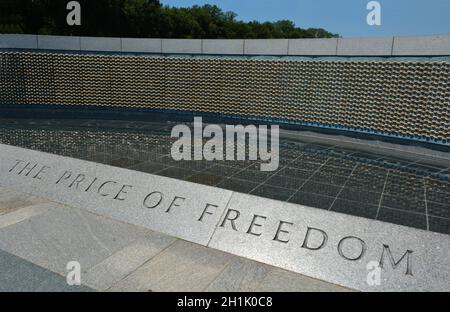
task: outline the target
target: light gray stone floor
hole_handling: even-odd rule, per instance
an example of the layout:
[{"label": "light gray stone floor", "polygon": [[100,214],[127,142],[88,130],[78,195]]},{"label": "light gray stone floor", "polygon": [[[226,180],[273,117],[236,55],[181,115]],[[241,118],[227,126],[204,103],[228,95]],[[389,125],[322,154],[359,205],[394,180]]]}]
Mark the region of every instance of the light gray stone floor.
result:
[{"label": "light gray stone floor", "polygon": [[4,251],[0,250],[0,266],[1,270],[0,275],[0,292],[9,292],[13,291],[20,292],[74,292],[95,291],[87,286],[69,286],[63,276],[41,267]]},{"label": "light gray stone floor", "polygon": [[0,187],[0,216],[14,211],[21,208],[35,204],[43,203],[48,202],[47,200],[30,195],[23,194],[5,189]]},{"label": "light gray stone floor", "polygon": [[[171,291],[214,291],[218,292],[239,291],[349,291],[348,289],[291,272],[181,240],[136,226],[113,220],[75,208],[62,205],[37,197],[10,191],[0,187],[0,291]],[[81,278],[82,286],[70,286],[66,284],[67,265],[68,261],[78,261],[81,266]]]}]

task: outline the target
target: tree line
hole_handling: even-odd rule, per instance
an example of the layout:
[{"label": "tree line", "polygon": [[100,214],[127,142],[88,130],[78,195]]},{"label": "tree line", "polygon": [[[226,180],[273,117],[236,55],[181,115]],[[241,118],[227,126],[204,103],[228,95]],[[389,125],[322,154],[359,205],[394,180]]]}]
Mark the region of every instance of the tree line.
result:
[{"label": "tree line", "polygon": [[68,26],[66,21],[68,0],[0,0],[0,33],[15,33],[57,35],[103,36],[109,37],[168,38],[219,39],[219,38],[230,39],[303,38],[329,38],[339,36],[320,28],[312,28],[304,29],[296,26],[292,21],[282,20],[274,22],[242,21],[237,19],[237,14],[233,12],[225,12],[216,5],[195,6],[183,8],[164,6],[157,0],[78,0],[81,6],[81,26]]}]

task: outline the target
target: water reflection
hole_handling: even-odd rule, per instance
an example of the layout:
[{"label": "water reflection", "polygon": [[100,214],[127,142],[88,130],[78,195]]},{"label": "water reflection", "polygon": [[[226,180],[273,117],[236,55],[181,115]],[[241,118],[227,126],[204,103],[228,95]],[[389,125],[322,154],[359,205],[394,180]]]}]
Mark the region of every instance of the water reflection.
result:
[{"label": "water reflection", "polygon": [[313,143],[280,136],[280,166],[275,172],[260,172],[258,161],[174,161],[169,154],[174,139],[170,138],[170,132],[175,123],[167,122],[144,122],[89,120],[46,120],[2,119],[0,123],[0,142],[37,150],[179,179],[309,206],[443,233],[450,234],[450,163],[436,163],[426,158],[406,159],[324,144]]}]

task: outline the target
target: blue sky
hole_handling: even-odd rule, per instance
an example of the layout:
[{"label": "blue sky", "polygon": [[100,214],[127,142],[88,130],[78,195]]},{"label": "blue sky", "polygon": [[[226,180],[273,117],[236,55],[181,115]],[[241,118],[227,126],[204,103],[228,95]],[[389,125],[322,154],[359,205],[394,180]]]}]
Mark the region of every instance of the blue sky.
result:
[{"label": "blue sky", "polygon": [[367,36],[376,37],[394,35],[416,35],[439,34],[450,34],[450,0],[378,0],[381,5],[381,12],[382,26],[369,26],[366,22],[367,11],[366,6],[369,0],[160,0],[162,4],[183,7],[190,6],[194,4],[216,4],[225,11],[232,11],[238,14],[238,19],[246,21],[254,20],[263,21],[274,21],[282,19],[288,19],[294,21],[296,25],[303,28],[314,27],[320,27],[334,33],[338,33],[344,37],[350,37]]}]

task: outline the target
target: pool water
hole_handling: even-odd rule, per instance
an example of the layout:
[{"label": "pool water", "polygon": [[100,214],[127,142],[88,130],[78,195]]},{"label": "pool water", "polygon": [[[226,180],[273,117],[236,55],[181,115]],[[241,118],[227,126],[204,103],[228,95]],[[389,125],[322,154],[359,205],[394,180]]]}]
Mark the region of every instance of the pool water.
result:
[{"label": "pool water", "polygon": [[155,122],[104,120],[28,119],[0,119],[0,143],[8,144],[144,172],[222,188],[269,198],[412,227],[450,235],[450,161],[436,161],[424,156],[413,159],[400,155],[392,156],[364,151],[357,149],[303,140],[301,135],[297,137],[280,135],[280,163],[278,169],[272,172],[259,171],[260,161],[208,161],[204,160],[176,161],[172,159],[170,152],[174,139],[169,136],[174,122]]}]

